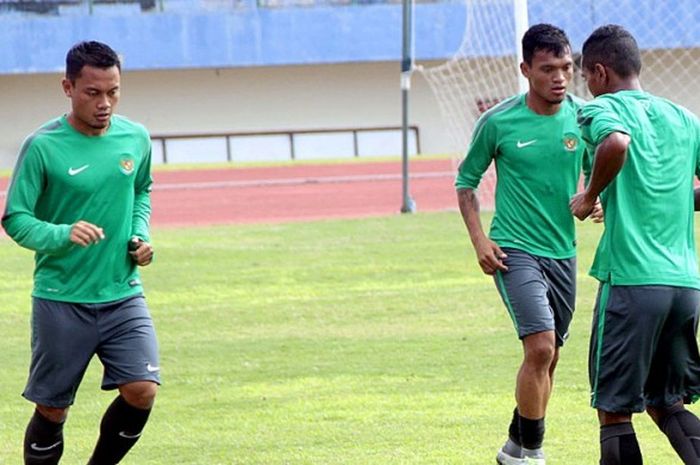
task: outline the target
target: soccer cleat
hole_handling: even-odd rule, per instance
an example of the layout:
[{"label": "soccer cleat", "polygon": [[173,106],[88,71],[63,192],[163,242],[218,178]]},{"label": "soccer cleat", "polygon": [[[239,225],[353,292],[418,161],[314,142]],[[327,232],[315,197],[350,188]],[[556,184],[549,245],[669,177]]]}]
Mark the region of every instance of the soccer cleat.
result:
[{"label": "soccer cleat", "polygon": [[523,452],[525,460],[524,464],[533,465],[546,465],[545,458],[543,451],[541,448],[533,450],[529,449],[523,448]]},{"label": "soccer cleat", "polygon": [[503,451],[503,449],[500,449],[497,454],[496,460],[498,465],[527,465],[526,459],[512,456]]}]

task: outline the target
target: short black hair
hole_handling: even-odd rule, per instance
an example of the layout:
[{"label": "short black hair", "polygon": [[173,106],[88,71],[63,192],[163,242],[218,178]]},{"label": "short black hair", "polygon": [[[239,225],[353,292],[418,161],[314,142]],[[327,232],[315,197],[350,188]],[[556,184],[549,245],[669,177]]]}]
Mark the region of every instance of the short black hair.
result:
[{"label": "short black hair", "polygon": [[599,63],[611,69],[622,78],[639,75],[642,67],[641,54],[636,40],[632,34],[620,25],[609,24],[597,28],[585,41],[582,48],[583,61],[582,66],[591,71],[595,64]]},{"label": "short black hair", "polygon": [[537,51],[542,50],[552,52],[555,56],[560,57],[571,50],[570,42],[565,32],[561,29],[550,24],[535,24],[527,30],[522,39],[522,45],[523,59],[528,65],[532,65],[532,58]]},{"label": "short black hair", "polygon": [[121,65],[120,60],[116,52],[110,47],[103,43],[95,41],[86,41],[75,44],[69,51],[66,56],[66,78],[73,82],[79,77],[84,66],[91,66],[103,69],[107,69],[116,66],[121,72]]}]

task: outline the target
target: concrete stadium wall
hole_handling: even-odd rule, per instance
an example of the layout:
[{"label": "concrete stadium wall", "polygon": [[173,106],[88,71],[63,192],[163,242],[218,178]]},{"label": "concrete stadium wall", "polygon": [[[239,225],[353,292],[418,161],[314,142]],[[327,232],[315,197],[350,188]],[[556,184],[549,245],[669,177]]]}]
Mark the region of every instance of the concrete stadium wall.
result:
[{"label": "concrete stadium wall", "polygon": [[[153,134],[197,133],[321,129],[326,128],[357,128],[379,126],[399,126],[401,119],[398,63],[392,62],[371,63],[158,71],[129,71],[123,75],[123,95],[119,112],[145,124]],[[0,169],[12,166],[23,138],[46,120],[69,110],[69,103],[60,90],[61,74],[0,75],[0,94],[3,100],[0,113]],[[700,71],[700,48],[689,51],[645,53],[644,61],[661,63],[654,67],[643,70],[643,83],[648,91],[666,96],[700,114],[700,93],[694,91]],[[414,74],[411,96],[410,123],[419,127],[422,152],[426,154],[449,153],[452,146],[436,102],[426,82],[419,74]],[[433,66],[438,62],[422,62],[424,66]],[[683,73],[678,72],[678,63],[683,64]]]},{"label": "concrete stadium wall", "polygon": [[[122,98],[118,112],[145,124],[154,135],[228,132],[400,126],[401,118],[401,103],[399,85],[399,65],[393,62],[305,66],[125,72],[122,78]],[[23,75],[0,75],[0,92],[3,98],[0,114],[0,167],[5,168],[12,166],[23,139],[42,123],[69,110],[69,100],[63,96],[60,86],[61,73]],[[418,125],[423,153],[445,153],[448,146],[439,111],[426,82],[416,74],[411,95],[411,124]]]}]

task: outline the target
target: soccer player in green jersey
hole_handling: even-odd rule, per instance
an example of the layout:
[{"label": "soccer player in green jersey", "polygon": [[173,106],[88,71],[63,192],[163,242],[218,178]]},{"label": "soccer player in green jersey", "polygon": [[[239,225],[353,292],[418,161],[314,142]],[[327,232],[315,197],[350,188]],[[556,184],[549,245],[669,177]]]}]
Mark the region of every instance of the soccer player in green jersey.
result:
[{"label": "soccer player in green jersey", "polygon": [[150,193],[152,182],[150,172],[150,137],[144,127],[114,113],[120,94],[120,60],[108,45],[97,42],[82,42],[71,48],[66,57],[66,73],[61,86],[71,102],[71,112],[45,124],[24,142],[11,180],[2,224],[8,235],[20,245],[36,252],[32,306],[32,356],[29,377],[23,396],[37,405],[27,428],[24,441],[24,463],[28,465],[58,464],[63,451],[63,424],[89,362],[96,353],[104,366],[102,389],[118,389],[119,394],[104,414],[98,440],[88,465],[109,465],[118,463],[139,438],[149,416],[160,380],[157,341],[152,321],[146,306],[137,267],[151,264],[153,251],[149,241]]},{"label": "soccer player in green jersey", "polygon": [[[522,39],[523,61],[521,71],[530,83],[528,92],[507,99],[486,112],[477,122],[471,144],[461,165],[455,182],[461,212],[483,273],[494,276],[495,283],[522,342],[524,357],[516,379],[515,397],[517,403],[509,429],[509,438],[496,456],[501,465],[544,464],[543,444],[546,407],[552,391],[554,370],[574,311],[576,275],[574,218],[568,208],[568,201],[576,191],[580,175],[584,147],[576,121],[576,111],[583,102],[567,93],[567,86],[573,76],[573,62],[569,40],[562,29],[546,24],[531,26]],[[495,197],[496,207],[488,238],[482,228],[476,191],[484,172],[494,160],[498,175]]]},{"label": "soccer player in green jersey", "polygon": [[700,123],[697,117],[682,107],[643,91],[640,84],[641,56],[635,38],[621,26],[608,25],[596,29],[584,43],[582,53],[582,71],[591,92],[596,98],[581,108],[579,116],[583,139],[594,156],[593,169],[586,191],[571,198],[571,210],[579,218],[586,217],[599,194],[605,210],[605,226],[590,273],[600,282],[591,337],[589,367],[593,407],[597,409],[600,426],[600,465],[638,465],[644,463],[631,421],[633,413],[646,411],[662,431],[685,464],[700,464],[700,420],[684,407],[684,403],[697,399],[700,392],[700,358],[696,337],[700,299],[700,284],[694,234],[694,176],[700,175]]}]

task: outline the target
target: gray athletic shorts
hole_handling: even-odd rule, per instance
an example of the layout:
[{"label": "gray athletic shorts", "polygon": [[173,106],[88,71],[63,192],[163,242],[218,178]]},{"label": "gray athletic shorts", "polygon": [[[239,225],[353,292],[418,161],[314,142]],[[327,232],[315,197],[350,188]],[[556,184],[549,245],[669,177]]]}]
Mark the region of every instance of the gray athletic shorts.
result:
[{"label": "gray athletic shorts", "polygon": [[94,354],[98,355],[104,367],[102,389],[108,390],[133,381],[152,381],[160,384],[158,348],[154,327],[143,296],[139,295],[114,302],[95,304],[77,304],[33,298],[31,347],[32,353],[29,378],[23,396],[34,403],[57,408],[64,408],[73,404],[76,392],[89,363]]},{"label": "gray athletic shorts", "polygon": [[575,307],[576,279],[576,258],[552,259],[533,255],[518,249],[502,248],[507,256],[503,261],[509,270],[505,272],[497,272],[494,277],[497,288],[510,315],[520,339],[533,334],[548,331],[555,331],[557,346],[562,346],[567,338],[569,327]]},{"label": "gray athletic shorts", "polygon": [[696,337],[699,313],[700,291],[694,289],[668,286],[612,286],[608,283],[601,283],[595,305],[589,355],[589,373],[593,407],[611,413],[630,413],[644,411],[646,406],[663,407],[672,405],[682,400],[688,402],[696,400],[700,391],[700,358]]}]

